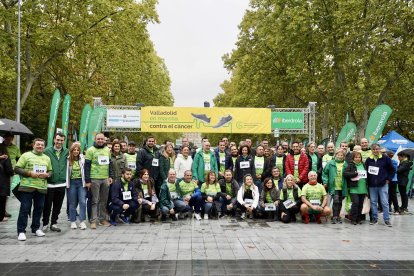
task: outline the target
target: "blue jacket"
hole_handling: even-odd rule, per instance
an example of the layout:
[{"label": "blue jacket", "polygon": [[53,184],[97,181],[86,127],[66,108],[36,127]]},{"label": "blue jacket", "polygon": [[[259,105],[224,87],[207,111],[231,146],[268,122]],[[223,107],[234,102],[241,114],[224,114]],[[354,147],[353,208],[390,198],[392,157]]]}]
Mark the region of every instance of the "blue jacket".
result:
[{"label": "blue jacket", "polygon": [[[387,156],[383,154],[380,154],[377,160],[374,159],[373,155],[367,158],[366,163],[365,161],[365,166],[367,170],[367,178],[368,186],[371,187],[381,187],[385,185],[387,179],[390,183],[391,182],[394,176],[395,172],[391,159]],[[378,174],[376,175],[372,173],[368,172],[370,171],[370,166],[379,168]]]},{"label": "blue jacket", "polygon": [[[123,196],[122,192],[125,192],[124,186],[121,180],[122,179],[117,179],[110,187],[110,200],[109,205],[113,204],[118,206],[121,207],[126,203],[129,204],[127,203],[131,200],[123,200]],[[137,193],[135,188],[134,190],[134,185],[132,181],[131,180],[128,184],[128,191],[131,191],[132,201],[135,201],[138,205]]]}]

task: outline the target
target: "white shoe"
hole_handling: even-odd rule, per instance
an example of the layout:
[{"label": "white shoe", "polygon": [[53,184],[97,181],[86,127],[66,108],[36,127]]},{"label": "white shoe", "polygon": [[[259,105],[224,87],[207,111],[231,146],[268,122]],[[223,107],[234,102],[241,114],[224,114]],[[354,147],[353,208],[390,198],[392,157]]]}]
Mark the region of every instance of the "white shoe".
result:
[{"label": "white shoe", "polygon": [[87,229],[87,227],[84,221],[82,221],[79,226],[81,230],[83,230]]},{"label": "white shoe", "polygon": [[25,233],[19,233],[18,238],[19,241],[26,241],[26,237]]},{"label": "white shoe", "polygon": [[45,234],[42,230],[38,229],[38,231],[37,229],[35,233],[32,234],[38,237],[42,237],[46,235]]},{"label": "white shoe", "polygon": [[77,227],[76,222],[71,222],[71,227],[70,225],[71,229],[77,229]]},{"label": "white shoe", "polygon": [[240,218],[243,220],[246,219],[246,213],[242,213]]},{"label": "white shoe", "polygon": [[44,225],[42,228],[43,233],[44,232],[48,231],[48,225]]},{"label": "white shoe", "polygon": [[200,214],[196,213],[195,212],[194,216],[196,219],[196,220],[200,221],[201,219],[201,218]]},{"label": "white shoe", "polygon": [[204,214],[204,220],[208,220],[209,218],[208,214]]}]

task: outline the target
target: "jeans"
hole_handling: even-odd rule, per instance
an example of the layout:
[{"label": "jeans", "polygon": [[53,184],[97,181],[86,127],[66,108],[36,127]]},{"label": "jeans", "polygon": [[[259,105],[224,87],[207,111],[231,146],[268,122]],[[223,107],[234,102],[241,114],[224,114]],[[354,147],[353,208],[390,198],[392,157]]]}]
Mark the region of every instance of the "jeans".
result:
[{"label": "jeans", "polygon": [[226,214],[227,212],[227,205],[233,204],[233,209],[237,208],[236,207],[237,200],[236,198],[232,198],[228,200],[228,199],[224,197],[220,197],[219,200],[219,201],[221,205],[221,210],[222,214]]},{"label": "jeans", "polygon": [[173,200],[174,205],[174,209],[176,213],[187,212],[191,210],[191,207],[185,204],[183,200],[178,199],[174,199],[176,200]]},{"label": "jeans", "polygon": [[59,187],[55,188],[48,188],[45,200],[43,212],[43,224],[44,226],[49,224],[50,213],[51,214],[52,212],[51,221],[51,225],[57,224],[58,217],[62,206],[65,195],[66,189],[66,187]]},{"label": "jeans", "polygon": [[68,190],[69,213],[69,217],[71,222],[75,222],[77,213],[76,209],[78,204],[79,204],[79,215],[80,221],[85,221],[86,219],[86,191],[84,187],[83,186],[82,179],[71,179],[70,182],[70,186]]},{"label": "jeans", "polygon": [[33,211],[31,229],[34,234],[40,227],[40,220],[42,213],[45,201],[45,195],[36,191],[34,192],[20,192],[20,204],[21,202],[19,214],[17,222],[17,233],[25,233],[29,216],[31,211],[32,205],[33,201]]},{"label": "jeans", "polygon": [[203,206],[203,199],[201,195],[195,196],[196,195],[192,195],[191,199],[189,201],[189,206],[194,207],[194,209],[195,213],[200,214]]},{"label": "jeans", "polygon": [[108,218],[107,209],[107,205],[109,190],[109,185],[107,179],[92,179],[91,181],[92,185],[91,189],[92,195],[92,217],[91,221],[96,222],[98,222],[98,219],[102,221],[103,220],[107,220]]},{"label": "jeans", "polygon": [[370,197],[371,201],[372,219],[378,219],[378,197],[380,197],[381,204],[383,212],[383,217],[385,222],[390,220],[389,212],[388,195],[388,185],[386,184],[380,187],[369,187],[369,189]]},{"label": "jeans", "polygon": [[111,218],[114,220],[117,215],[123,214],[128,217],[129,216],[133,214],[137,209],[139,207],[137,202],[136,202],[132,200],[129,200],[124,202],[125,204],[129,204],[129,208],[126,210],[125,210],[120,206],[112,204],[110,204],[108,208],[110,213],[111,213]]}]

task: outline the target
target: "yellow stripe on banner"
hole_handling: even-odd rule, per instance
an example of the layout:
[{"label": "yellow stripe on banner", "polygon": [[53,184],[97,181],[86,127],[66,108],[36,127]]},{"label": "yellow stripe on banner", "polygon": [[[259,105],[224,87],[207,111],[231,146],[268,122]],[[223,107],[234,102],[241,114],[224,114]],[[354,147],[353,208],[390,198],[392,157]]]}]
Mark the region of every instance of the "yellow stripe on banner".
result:
[{"label": "yellow stripe on banner", "polygon": [[246,133],[267,134],[271,133],[271,110],[266,108],[209,108],[165,107],[150,106],[141,108],[141,132],[191,132],[214,133]]}]

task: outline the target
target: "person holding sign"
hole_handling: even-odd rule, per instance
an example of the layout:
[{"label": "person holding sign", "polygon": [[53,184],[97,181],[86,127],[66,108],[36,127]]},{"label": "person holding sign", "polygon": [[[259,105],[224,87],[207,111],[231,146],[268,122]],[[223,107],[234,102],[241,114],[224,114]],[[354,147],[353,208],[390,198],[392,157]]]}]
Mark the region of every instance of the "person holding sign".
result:
[{"label": "person holding sign", "polygon": [[345,182],[342,176],[343,172],[345,155],[343,149],[339,149],[335,152],[335,156],[333,160],[329,161],[323,170],[322,178],[324,186],[327,186],[329,193],[333,199],[333,216],[331,220],[331,224],[342,223],[340,216],[339,216],[342,205],[342,200],[346,197],[347,193],[347,185],[343,185]]},{"label": "person holding sign", "polygon": [[254,212],[256,211],[259,201],[259,192],[257,186],[254,185],[253,178],[250,174],[244,175],[244,180],[237,194],[237,207],[242,211],[240,218],[244,220],[246,217],[246,211],[248,218],[253,218]]},{"label": "person holding sign", "polygon": [[33,209],[31,229],[33,234],[39,237],[45,236],[44,232],[40,229],[40,220],[42,213],[47,192],[47,183],[46,179],[52,175],[52,166],[50,158],[44,154],[45,142],[43,139],[37,138],[33,141],[33,151],[27,152],[22,155],[15,166],[15,173],[21,175],[21,181],[18,189],[20,196],[20,204],[21,202],[17,224],[18,241],[25,241],[26,237],[25,233],[29,216],[33,205]]},{"label": "person holding sign", "polygon": [[315,215],[315,219],[318,224],[322,223],[321,222],[320,215],[329,216],[331,213],[331,209],[327,205],[327,194],[323,185],[318,183],[317,182],[317,173],[311,170],[308,174],[309,182],[303,187],[301,195],[302,204],[300,210],[301,213],[304,218],[304,223],[307,224],[310,222],[309,214]]},{"label": "person holding sign", "polygon": [[214,171],[210,171],[207,176],[206,179],[205,183],[201,186],[201,191],[204,201],[204,219],[207,220],[209,219],[209,215],[211,215],[213,207],[213,203],[214,205],[216,210],[218,211],[220,210],[221,202],[220,204],[221,191],[220,184],[218,183],[216,174]]},{"label": "person holding sign", "polygon": [[278,187],[271,178],[266,178],[263,183],[263,189],[261,193],[260,194],[259,204],[259,208],[258,208],[261,213],[266,215],[270,218],[271,217],[270,212],[275,216],[272,216],[276,219],[277,219],[277,215],[279,202],[280,198],[280,191]]},{"label": "person holding sign", "polygon": [[236,160],[235,166],[234,177],[241,187],[241,184],[242,186],[244,180],[244,176],[248,174],[253,177],[253,181],[255,182],[256,178],[256,172],[254,160],[250,154],[250,147],[246,145],[244,145],[240,147],[239,152],[239,156]]},{"label": "person holding sign", "polygon": [[108,210],[110,214],[110,222],[112,226],[117,226],[116,219],[119,215],[119,217],[123,223],[129,223],[130,221],[129,217],[135,212],[138,207],[138,201],[136,191],[134,188],[134,184],[131,182],[132,178],[132,170],[128,168],[124,168],[122,171],[121,178],[116,180],[111,186],[110,191],[110,201],[108,205]]},{"label": "person holding sign", "polygon": [[237,181],[233,179],[233,174],[231,170],[226,170],[224,173],[224,179],[220,179],[219,182],[221,190],[222,195],[221,193],[220,201],[222,205],[221,206],[221,216],[225,216],[226,214],[234,211],[236,206],[237,201],[236,196],[238,192],[239,188]]},{"label": "person holding sign", "polygon": [[132,217],[131,221],[135,223],[139,223],[142,221],[150,221],[150,218],[155,218],[157,217],[159,201],[155,192],[154,183],[153,179],[149,177],[149,173],[147,169],[142,169],[139,175],[139,179],[134,179],[134,184],[135,190],[137,194],[139,206],[136,213]]},{"label": "person holding sign", "polygon": [[114,180],[119,180],[122,176],[122,172],[127,166],[127,161],[126,157],[121,151],[121,144],[118,142],[114,142],[113,144],[112,142],[111,157],[112,168],[113,172]]},{"label": "person holding sign", "polygon": [[108,222],[107,205],[109,190],[109,188],[113,181],[113,174],[111,158],[111,154],[105,143],[105,137],[103,133],[98,133],[95,137],[94,145],[87,149],[85,157],[85,186],[91,189],[92,197],[92,208],[91,229],[96,229],[98,222],[104,226],[110,226],[110,223]]},{"label": "person holding sign", "polygon": [[353,225],[361,224],[363,219],[362,212],[363,204],[364,200],[368,193],[367,186],[367,172],[364,164],[362,161],[362,155],[360,151],[352,151],[352,161],[348,163],[345,163],[344,168],[343,175],[346,181],[347,187],[348,188],[352,203],[350,213],[351,217],[351,221]]},{"label": "person holding sign", "polygon": [[285,165],[285,173],[294,175],[296,184],[301,187],[308,181],[309,163],[306,153],[302,153],[298,143],[294,142],[292,145],[292,152],[286,156]]},{"label": "person holding sign", "polygon": [[371,214],[372,212],[370,223],[371,225],[378,224],[378,197],[380,198],[381,204],[383,211],[383,217],[385,225],[389,227],[393,227],[390,222],[388,196],[388,184],[391,182],[395,172],[390,158],[384,154],[380,154],[380,146],[377,144],[373,144],[371,147],[372,153],[367,159],[365,163],[365,167],[367,168],[367,180],[369,189],[369,193],[371,201]]},{"label": "person holding sign", "polygon": [[125,153],[124,154],[127,163],[126,167],[130,168],[132,170],[133,178],[136,174],[136,164],[137,156],[136,147],[136,143],[133,141],[129,141],[128,144],[127,152]]},{"label": "person holding sign", "polygon": [[300,197],[301,195],[301,190],[297,184],[295,184],[294,177],[293,175],[287,175],[284,181],[283,187],[280,194],[279,213],[280,211],[280,220],[285,223],[296,222],[296,214],[299,213],[300,207],[302,202]]},{"label": "person holding sign", "polygon": [[213,152],[210,149],[210,142],[206,140],[203,144],[203,149],[196,152],[192,166],[193,179],[197,181],[197,184],[201,187],[210,171],[214,171],[217,176],[218,172],[217,162]]}]

